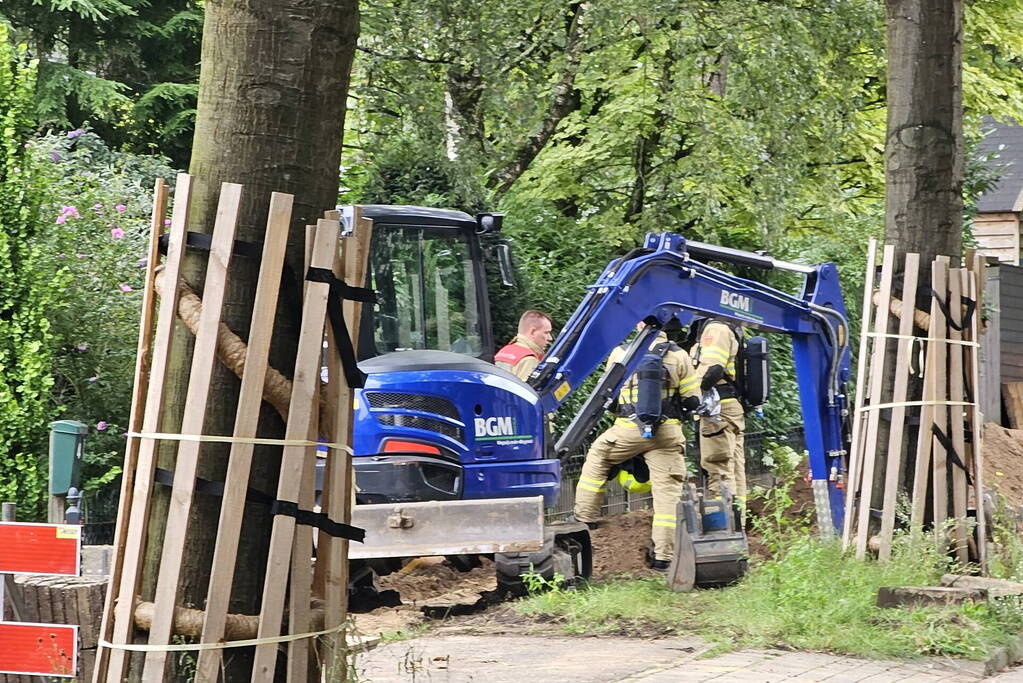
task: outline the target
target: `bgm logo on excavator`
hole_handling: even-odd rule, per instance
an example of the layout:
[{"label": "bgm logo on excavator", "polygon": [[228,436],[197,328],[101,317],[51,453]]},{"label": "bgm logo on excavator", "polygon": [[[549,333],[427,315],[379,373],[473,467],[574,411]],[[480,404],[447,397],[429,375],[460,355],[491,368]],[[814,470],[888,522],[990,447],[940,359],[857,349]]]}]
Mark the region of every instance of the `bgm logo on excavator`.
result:
[{"label": "bgm logo on excavator", "polygon": [[476,437],[509,437],[515,435],[515,425],[512,417],[495,417],[483,418],[479,417],[474,420]]},{"label": "bgm logo on excavator", "polygon": [[733,310],[742,311],[748,313],[752,313],[752,306],[750,297],[741,295],[722,289],[720,301],[721,305]]}]

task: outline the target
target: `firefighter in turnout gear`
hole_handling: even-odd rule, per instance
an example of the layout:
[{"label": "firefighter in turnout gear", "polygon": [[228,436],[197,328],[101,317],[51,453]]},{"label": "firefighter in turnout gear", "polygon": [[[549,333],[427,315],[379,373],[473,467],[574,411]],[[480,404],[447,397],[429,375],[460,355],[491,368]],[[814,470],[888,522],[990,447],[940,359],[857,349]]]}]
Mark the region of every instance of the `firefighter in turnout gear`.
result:
[{"label": "firefighter in turnout gear", "polygon": [[706,394],[714,389],[720,399],[720,411],[718,415],[700,417],[699,422],[701,465],[708,475],[708,489],[715,497],[723,484],[733,495],[743,511],[747,494],[744,445],[745,413],[736,384],[736,367],[740,341],[731,327],[725,323],[711,318],[703,325],[697,345],[691,350],[701,391]]},{"label": "firefighter in turnout gear", "polygon": [[[619,469],[627,471],[617,479],[629,490],[633,490],[634,473],[646,474],[648,469],[654,504],[654,515],[651,535],[654,543],[653,569],[667,570],[673,553],[676,519],[676,509],[686,477],[684,461],[685,440],[681,422],[684,413],[695,409],[699,403],[699,382],[689,355],[680,347],[669,341],[662,331],[652,343],[638,370],[627,379],[620,392],[617,403],[617,418],[612,426],[600,435],[588,451],[576,489],[574,518],[595,528],[609,476]],[[640,376],[652,371],[646,364],[648,360],[657,360],[653,365],[657,384],[654,389],[659,397],[659,415],[652,416],[638,408],[652,389]],[[613,350],[608,359],[608,366],[624,357],[625,346]]]},{"label": "firefighter in turnout gear", "polygon": [[514,374],[524,382],[537,366],[551,340],[552,320],[547,314],[537,310],[527,310],[520,318],[516,337],[495,354],[495,365]]}]

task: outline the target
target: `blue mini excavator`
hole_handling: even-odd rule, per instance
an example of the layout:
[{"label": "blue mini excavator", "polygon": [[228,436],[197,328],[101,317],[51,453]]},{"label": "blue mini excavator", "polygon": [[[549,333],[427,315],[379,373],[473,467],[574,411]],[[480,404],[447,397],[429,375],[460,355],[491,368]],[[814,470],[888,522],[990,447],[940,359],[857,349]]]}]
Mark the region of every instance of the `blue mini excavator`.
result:
[{"label": "blue mini excavator", "polygon": [[[587,291],[540,364],[526,382],[490,364],[494,351],[485,268],[487,258],[496,260],[507,285],[511,274],[508,246],[500,241],[501,216],[415,207],[361,206],[361,215],[373,221],[367,286],[376,291],[376,304],[364,306],[358,343],[359,366],[368,376],[357,396],[353,460],[358,491],[352,523],[367,530],[365,544],[351,544],[350,556],[372,571],[387,571],[397,559],[435,554],[456,558],[494,555],[500,584],[512,590],[522,587],[519,576],[530,569],[546,576],[587,577],[591,569],[589,531],[579,523],[544,524],[545,512],[560,496],[560,461],[584,439],[643,357],[655,334],[674,319],[685,326],[696,316],[724,319],[753,329],[791,335],[820,529],[841,528],[848,416],[846,385],[849,375],[848,323],[835,265],[809,266],[779,261],[766,256],[690,241],[676,234],[648,234],[643,245],[609,264]],[[555,442],[549,437],[547,420],[642,320],[647,327],[631,341],[623,358],[607,370],[564,434]],[[707,262],[792,271],[803,275],[802,291],[794,295],[718,270]]]}]

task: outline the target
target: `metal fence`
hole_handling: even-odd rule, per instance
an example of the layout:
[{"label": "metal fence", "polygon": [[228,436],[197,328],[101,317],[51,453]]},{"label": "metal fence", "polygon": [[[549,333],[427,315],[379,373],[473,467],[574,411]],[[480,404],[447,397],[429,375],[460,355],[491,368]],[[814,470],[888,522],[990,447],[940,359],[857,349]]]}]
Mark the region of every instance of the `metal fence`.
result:
[{"label": "metal fence", "polygon": [[[805,438],[802,428],[794,428],[781,434],[763,432],[747,433],[745,437],[746,467],[749,482],[767,486],[773,485],[771,470],[764,463],[764,455],[779,445],[785,445],[801,453],[805,447]],[[585,457],[585,450],[566,459],[562,466],[562,485],[559,500],[555,506],[547,510],[547,521],[562,520],[572,513],[575,501],[575,490]],[[650,493],[635,495],[627,492],[618,485],[610,485],[606,490],[602,513],[603,517],[652,507],[652,497]],[[695,468],[700,459],[698,439],[687,442],[686,455],[686,466],[695,475]]]},{"label": "metal fence", "polygon": [[115,524],[118,509],[120,488],[120,477],[97,491],[86,494],[82,503],[82,545],[113,545]]}]

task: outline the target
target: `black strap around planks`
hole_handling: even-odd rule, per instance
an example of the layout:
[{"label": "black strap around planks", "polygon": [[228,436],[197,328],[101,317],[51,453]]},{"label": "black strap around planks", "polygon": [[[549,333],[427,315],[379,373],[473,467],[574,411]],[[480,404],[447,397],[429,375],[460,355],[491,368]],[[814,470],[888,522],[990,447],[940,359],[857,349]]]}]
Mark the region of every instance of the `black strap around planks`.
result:
[{"label": "black strap around planks", "polygon": [[[330,269],[310,268],[306,276],[306,281],[328,283],[331,290],[328,298],[327,313],[338,350],[347,384],[351,388],[363,388],[365,381],[365,374],[358,368],[355,350],[342,313],[341,300],[345,299],[365,303],[376,303],[376,293],[371,289],[351,286],[335,276]],[[246,242],[235,240],[233,250],[234,254],[260,261],[262,253],[262,244]],[[212,235],[204,233],[188,232],[186,236],[186,245],[199,250],[210,251],[212,243]],[[290,266],[285,263],[282,279],[283,287],[296,301],[300,300]],[[169,235],[164,234],[159,238],[160,252],[166,254],[169,243]]]},{"label": "black strap around planks", "polygon": [[[296,523],[314,527],[332,536],[360,542],[364,541],[365,529],[334,521],[325,514],[299,509],[297,504],[289,501],[278,500],[259,490],[249,487],[246,492],[246,503],[269,506],[271,515],[285,515],[295,518]],[[223,498],[225,487],[225,482],[212,481],[197,477],[195,488],[197,492]],[[156,483],[169,487],[173,486],[174,472],[157,467],[154,478]]]},{"label": "black strap around planks", "polygon": [[327,314],[342,363],[342,367],[349,388],[363,388],[366,376],[358,367],[353,344],[342,313],[341,300],[345,299],[366,303],[376,302],[375,292],[371,289],[351,286],[335,276],[330,269],[310,267],[306,275],[306,281],[325,283],[329,284],[330,294],[327,305]]},{"label": "black strap around planks", "polygon": [[325,513],[300,509],[297,503],[290,501],[276,500],[271,507],[271,514],[277,516],[279,515],[293,517],[297,524],[315,527],[335,538],[343,538],[359,542],[364,542],[365,530],[330,519]]},{"label": "black strap around planks", "polygon": [[969,486],[973,484],[972,478],[970,473],[964,462],[955,449],[951,439],[936,424],[932,424],[931,429],[932,433],[938,440],[940,444],[946,451],[951,462],[965,473]]}]

